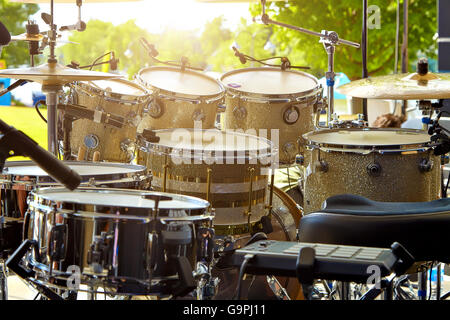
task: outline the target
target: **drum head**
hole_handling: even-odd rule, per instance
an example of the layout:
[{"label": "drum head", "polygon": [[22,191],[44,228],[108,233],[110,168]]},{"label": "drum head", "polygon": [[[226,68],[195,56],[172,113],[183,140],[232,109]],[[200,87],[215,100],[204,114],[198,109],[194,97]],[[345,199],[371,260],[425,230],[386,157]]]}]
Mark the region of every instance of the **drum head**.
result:
[{"label": "drum head", "polygon": [[250,68],[237,70],[229,72],[223,75],[221,80],[226,89],[231,89],[242,92],[254,94],[283,96],[284,95],[296,95],[311,92],[319,88],[318,80],[313,76],[306,73],[291,70],[283,71],[278,68]]},{"label": "drum head", "polygon": [[306,139],[314,144],[327,145],[356,146],[364,146],[368,147],[372,146],[376,147],[391,146],[416,145],[423,145],[430,142],[430,136],[424,131],[408,129],[371,128],[364,128],[360,129],[356,128],[354,129],[335,129],[310,132],[304,135],[305,140]]},{"label": "drum head", "polygon": [[[87,183],[91,178],[95,178],[96,181],[105,181],[118,180],[127,177],[145,173],[146,169],[144,166],[119,163],[99,163],[89,162],[67,161],[63,162],[82,177],[82,183]],[[8,175],[15,176],[17,180],[23,180],[19,177],[25,177],[36,178],[38,184],[41,183],[46,184],[47,182],[51,184],[56,182],[41,168],[31,161],[8,161],[5,165],[2,175]]]},{"label": "drum head", "polygon": [[161,197],[158,208],[161,210],[206,210],[209,206],[209,202],[198,198],[176,194],[146,191],[122,189],[100,188],[79,188],[73,191],[63,188],[42,188],[32,192],[35,197],[55,202],[66,203],[112,207],[127,207],[147,209],[155,209],[155,198]]},{"label": "drum head", "polygon": [[264,138],[252,135],[229,131],[222,131],[213,129],[209,130],[183,129],[165,129],[163,130],[155,130],[156,134],[160,139],[158,143],[149,143],[149,149],[155,148],[159,151],[164,150],[169,154],[173,155],[175,151],[187,151],[195,155],[200,155],[205,154],[226,157],[229,155],[238,156],[247,156],[251,155],[257,158],[262,157],[266,157],[275,152],[272,148],[272,142]]},{"label": "drum head", "polygon": [[94,88],[102,90],[107,92],[111,92],[124,95],[135,96],[142,96],[147,95],[146,90],[137,84],[123,79],[114,79],[110,80],[100,80],[85,82],[82,83],[93,86]]},{"label": "drum head", "polygon": [[190,70],[181,71],[179,68],[163,67],[151,67],[143,69],[139,72],[137,78],[142,85],[149,88],[162,90],[168,92],[181,94],[191,96],[213,96],[220,95],[224,92],[222,85],[216,80],[204,74]]}]

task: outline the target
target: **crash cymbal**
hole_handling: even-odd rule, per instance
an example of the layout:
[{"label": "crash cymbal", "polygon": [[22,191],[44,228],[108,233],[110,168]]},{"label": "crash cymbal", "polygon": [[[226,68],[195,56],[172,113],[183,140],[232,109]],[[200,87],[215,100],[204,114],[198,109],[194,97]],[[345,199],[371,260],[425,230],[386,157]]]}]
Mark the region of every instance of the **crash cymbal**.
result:
[{"label": "crash cymbal", "polygon": [[0,78],[9,78],[29,80],[46,85],[55,85],[59,86],[76,81],[84,81],[99,80],[122,77],[119,75],[108,73],[84,70],[69,68],[57,63],[48,63],[35,67],[15,69],[8,69],[0,70]]},{"label": "crash cymbal", "polygon": [[372,99],[403,100],[443,99],[450,98],[450,73],[433,73],[429,72],[423,76],[416,73],[398,74],[366,78],[350,82],[337,88],[337,92],[346,95],[354,97]]}]

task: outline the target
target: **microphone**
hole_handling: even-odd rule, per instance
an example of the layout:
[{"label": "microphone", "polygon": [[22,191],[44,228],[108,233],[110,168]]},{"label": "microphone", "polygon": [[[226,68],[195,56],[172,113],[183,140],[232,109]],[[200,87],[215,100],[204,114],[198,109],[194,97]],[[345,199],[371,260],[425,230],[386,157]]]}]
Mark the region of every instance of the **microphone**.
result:
[{"label": "microphone", "polygon": [[11,40],[11,36],[8,30],[0,20],[0,47],[8,45]]},{"label": "microphone", "polygon": [[118,65],[119,59],[116,59],[115,56],[114,52],[111,52],[112,58],[111,56],[110,63],[110,67],[112,71],[116,71],[118,69]]},{"label": "microphone", "polygon": [[150,56],[153,57],[157,57],[159,54],[159,52],[158,52],[153,44],[149,44],[147,40],[145,38],[141,37],[140,40],[145,49],[148,51]]},{"label": "microphone", "polygon": [[241,63],[244,64],[248,61],[247,60],[243,54],[239,52],[237,48],[233,46],[232,49],[234,50],[236,58],[237,57],[238,57]]},{"label": "microphone", "polygon": [[23,155],[31,158],[34,162],[54,179],[62,184],[70,190],[74,190],[81,182],[81,178],[79,174],[71,169],[51,153],[42,148],[32,139],[22,132],[0,120],[0,130],[3,134],[0,140],[0,150],[2,149],[4,157],[6,147],[6,156],[10,155],[9,151],[14,151],[14,155]]}]

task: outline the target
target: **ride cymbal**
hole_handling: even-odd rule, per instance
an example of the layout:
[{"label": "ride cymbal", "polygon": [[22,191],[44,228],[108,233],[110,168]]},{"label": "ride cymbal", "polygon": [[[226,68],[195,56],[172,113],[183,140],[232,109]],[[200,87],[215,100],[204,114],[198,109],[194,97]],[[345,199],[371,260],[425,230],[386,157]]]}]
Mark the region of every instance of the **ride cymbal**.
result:
[{"label": "ride cymbal", "polygon": [[354,81],[341,86],[336,89],[338,93],[354,97],[372,99],[403,100],[441,99],[445,99],[450,98],[450,73],[433,73],[429,72],[423,76],[417,73],[408,73],[374,77],[367,78]]}]

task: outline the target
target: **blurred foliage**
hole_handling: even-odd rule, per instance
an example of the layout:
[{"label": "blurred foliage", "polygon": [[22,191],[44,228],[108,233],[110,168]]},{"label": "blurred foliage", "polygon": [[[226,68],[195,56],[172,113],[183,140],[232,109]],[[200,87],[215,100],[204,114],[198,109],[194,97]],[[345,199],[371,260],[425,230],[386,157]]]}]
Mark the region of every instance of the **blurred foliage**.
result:
[{"label": "blurred foliage", "polygon": [[[26,4],[11,2],[4,0],[0,0],[0,20],[12,35],[18,35],[26,32],[25,25],[29,17],[36,13],[39,9],[38,5],[34,4]],[[24,41],[11,41],[8,46],[4,46],[1,53],[1,58],[6,60],[7,67],[10,68],[17,67],[24,64],[29,64],[28,43]]]},{"label": "blurred foliage", "polygon": [[[271,2],[266,6],[268,15],[274,20],[290,24],[318,32],[325,30],[337,32],[340,38],[361,43],[362,17],[362,1],[352,0],[328,0],[314,1],[297,0],[286,2]],[[380,8],[381,22],[379,29],[374,28],[368,30],[368,70],[370,76],[393,73],[395,62],[395,42],[397,1],[391,0],[369,0],[369,6],[375,5]],[[436,43],[433,38],[437,30],[437,11],[436,0],[409,0],[409,35],[408,39],[410,71],[413,71],[418,55],[436,58]],[[313,68],[310,72],[318,76],[323,76],[327,66],[327,56],[325,50],[317,37],[280,27],[274,25],[271,40],[276,45],[278,54],[288,55],[292,62],[299,63],[305,63]],[[335,62],[335,71],[346,73],[350,79],[361,78],[361,67],[362,59],[361,50],[344,45],[340,45],[336,47]],[[403,27],[403,0],[401,4],[400,18],[399,63],[401,50]],[[250,9],[254,16],[261,15],[261,4],[253,4]]]}]

